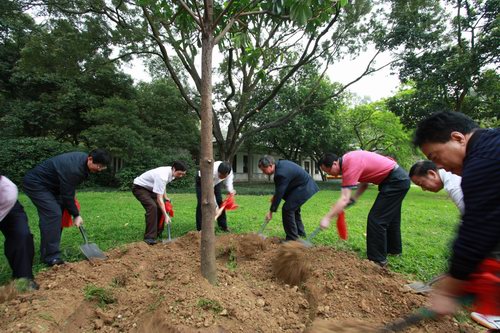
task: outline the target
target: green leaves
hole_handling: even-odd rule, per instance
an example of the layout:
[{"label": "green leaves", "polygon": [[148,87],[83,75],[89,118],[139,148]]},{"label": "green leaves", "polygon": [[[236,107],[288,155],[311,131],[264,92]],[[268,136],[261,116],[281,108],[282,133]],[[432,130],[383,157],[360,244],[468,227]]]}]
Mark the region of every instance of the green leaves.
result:
[{"label": "green leaves", "polygon": [[312,15],[311,5],[311,1],[307,0],[300,0],[298,1],[293,1],[293,2],[290,8],[290,18],[298,24],[301,25],[305,25],[307,21]]}]

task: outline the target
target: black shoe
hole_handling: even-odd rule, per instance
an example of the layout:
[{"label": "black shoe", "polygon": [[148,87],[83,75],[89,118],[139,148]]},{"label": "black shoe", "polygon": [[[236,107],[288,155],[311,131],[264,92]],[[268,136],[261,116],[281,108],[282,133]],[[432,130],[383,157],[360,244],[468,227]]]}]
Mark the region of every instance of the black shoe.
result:
[{"label": "black shoe", "polygon": [[50,267],[57,265],[62,265],[66,263],[61,259],[59,258],[54,258],[54,259],[47,261],[44,263]]},{"label": "black shoe", "polygon": [[375,263],[380,266],[380,267],[385,268],[388,266],[388,261],[386,260],[382,260],[384,261],[374,261],[374,263]]},{"label": "black shoe", "polygon": [[148,239],[144,239],[144,242],[148,244],[149,245],[153,245],[157,244],[157,241],[155,239],[147,238]]},{"label": "black shoe", "polygon": [[39,290],[39,284],[38,284],[32,279],[28,279],[28,290],[32,291],[37,290]]},{"label": "black shoe", "polygon": [[227,228],[223,229],[219,229],[223,232],[226,233],[230,233],[231,231],[231,229],[230,228]]}]

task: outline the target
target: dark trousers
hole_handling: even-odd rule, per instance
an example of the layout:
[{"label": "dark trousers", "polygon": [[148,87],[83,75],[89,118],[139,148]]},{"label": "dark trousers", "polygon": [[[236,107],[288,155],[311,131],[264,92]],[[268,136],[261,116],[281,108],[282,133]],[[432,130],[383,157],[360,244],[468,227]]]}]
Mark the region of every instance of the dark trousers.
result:
[{"label": "dark trousers", "polygon": [[[196,227],[198,231],[201,231],[202,225],[201,197],[201,177],[196,176],[195,182],[196,186],[197,202],[196,215]],[[221,205],[223,201],[222,196],[221,190],[222,182],[214,186],[214,192],[217,205]],[[223,230],[227,230],[227,219],[225,209],[217,220],[219,228]]]},{"label": "dark trousers", "polygon": [[39,224],[41,240],[40,241],[40,251],[41,261],[47,263],[56,258],[61,258],[61,253],[59,248],[61,237],[62,215],[62,210],[59,198],[44,188],[39,188],[28,186],[25,182],[24,186],[24,190],[37,209],[39,217]]},{"label": "dark trousers", "polygon": [[18,200],[5,218],[0,223],[0,229],[5,236],[4,251],[6,257],[13,272],[13,278],[33,278],[32,268],[34,253],[34,245],[33,236],[30,231],[28,223],[28,219],[23,207]]},{"label": "dark trousers", "polygon": [[157,199],[157,194],[143,187],[137,185],[133,185],[132,193],[139,201],[145,209],[145,220],[146,226],[144,235],[144,239],[156,239],[160,235],[164,227],[164,223],[161,229],[159,223],[163,213],[161,209],[158,205]]},{"label": "dark trousers", "polygon": [[303,223],[301,217],[301,208],[299,207],[294,210],[288,210],[284,207],[287,205],[283,205],[282,210],[282,221],[283,225],[286,235],[286,240],[297,240],[300,236],[305,237],[306,235]]},{"label": "dark trousers", "polygon": [[386,260],[387,254],[398,254],[402,253],[402,246],[400,224],[401,226],[401,212],[402,202],[410,186],[410,180],[405,170],[399,167],[390,173],[386,179],[379,185],[379,193],[368,215],[367,228],[367,256],[370,261],[382,262]]}]

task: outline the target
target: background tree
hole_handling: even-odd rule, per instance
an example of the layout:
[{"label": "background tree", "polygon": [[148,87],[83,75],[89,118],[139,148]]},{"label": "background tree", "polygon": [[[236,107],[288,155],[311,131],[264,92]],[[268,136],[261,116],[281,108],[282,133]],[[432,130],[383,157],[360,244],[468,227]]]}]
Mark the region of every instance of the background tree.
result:
[{"label": "background tree", "polygon": [[398,117],[387,110],[384,101],[357,106],[351,109],[343,117],[346,122],[346,126],[354,133],[353,147],[350,149],[360,149],[379,153],[396,159],[398,163],[407,168],[410,166],[413,159],[413,152],[410,141],[410,133],[404,129]]},{"label": "background tree", "polygon": [[[321,0],[295,1],[270,0],[266,1],[233,1],[213,1],[214,23],[214,46],[218,46],[216,74],[214,84],[216,101],[211,114],[214,118],[213,131],[220,157],[224,159],[231,159],[244,140],[265,129],[278,127],[297,114],[306,110],[311,101],[306,98],[302,106],[260,127],[250,126],[258,113],[274,111],[266,107],[287,81],[295,75],[301,67],[322,58],[323,70],[332,62],[337,61],[346,54],[354,55],[382,33],[381,22],[383,18],[370,1],[360,0],[351,4],[346,1],[325,1]],[[189,105],[200,115],[200,101],[202,82],[201,68],[198,64],[203,37],[202,24],[207,4],[200,1],[122,1],[115,4],[83,0],[70,2],[53,0],[45,0],[49,12],[62,13],[76,21],[99,18],[122,51],[119,57],[126,60],[132,53],[150,57],[158,55]],[[370,61],[360,76],[376,71],[374,61]],[[339,86],[337,90],[330,92],[330,98],[340,94],[347,86]],[[262,86],[271,84],[272,88],[262,95]],[[182,64],[183,74],[179,74],[178,63]],[[190,87],[194,87],[196,94],[191,94]],[[189,78],[189,82],[184,80],[184,75]]]},{"label": "background tree", "polygon": [[77,29],[66,20],[55,20],[47,23],[45,27],[41,27],[25,42],[8,82],[10,89],[6,100],[2,118],[3,136],[16,137],[22,136],[41,137],[51,137],[59,141],[67,141],[77,146],[81,141],[80,133],[88,127],[84,114],[93,108],[100,106],[105,98],[116,96],[131,98],[134,91],[131,78],[119,71],[116,65],[106,60],[110,51],[105,38],[101,38],[103,31],[95,21],[89,21]]},{"label": "background tree", "polygon": [[[419,120],[431,113],[447,109],[466,113],[478,121],[487,119],[494,124],[500,113],[498,102],[498,91],[490,88],[497,86],[500,79],[498,69],[500,52],[498,46],[500,26],[500,0],[456,0],[435,2],[434,18],[428,18],[436,21],[436,26],[442,27],[430,35],[426,33],[427,29],[422,31],[411,27],[413,21],[409,18],[420,10],[419,1],[403,3],[404,2],[394,2],[400,5],[400,9],[393,18],[397,22],[408,21],[407,29],[393,39],[407,38],[406,46],[420,45],[419,48],[409,47],[400,66],[400,78],[403,83],[410,83],[411,90],[397,95],[388,101],[388,107],[400,117],[407,128],[414,127]],[[445,15],[447,10],[451,11],[450,16]]]},{"label": "background tree", "polygon": [[258,116],[255,126],[261,126],[283,116],[293,110],[299,107],[304,99],[311,89],[311,85],[315,86],[315,91],[307,110],[294,117],[278,128],[273,128],[259,133],[253,140],[271,151],[279,153],[281,157],[300,163],[300,158],[309,157],[317,161],[326,152],[344,153],[352,139],[352,135],[346,129],[341,114],[350,96],[345,93],[334,99],[327,98],[331,91],[338,89],[339,84],[333,84],[326,79],[322,79],[318,85],[317,78],[318,74],[313,66],[307,66],[301,70],[302,74],[288,81],[268,106],[276,111],[272,113],[263,113]]},{"label": "background tree", "polygon": [[[143,172],[156,167],[169,164],[178,159],[184,160],[191,166],[190,174],[195,167],[191,162],[198,153],[199,133],[197,117],[193,113],[189,114],[188,107],[171,80],[165,79],[139,84],[136,95],[133,99],[124,99],[116,97],[106,99],[102,106],[88,111],[85,115],[85,121],[89,124],[89,128],[82,132],[81,136],[88,146],[104,148],[111,152],[114,157],[123,159],[124,167],[118,172],[118,186],[122,189],[130,189],[133,179]],[[184,178],[173,184],[177,186],[190,185],[193,179]]]}]

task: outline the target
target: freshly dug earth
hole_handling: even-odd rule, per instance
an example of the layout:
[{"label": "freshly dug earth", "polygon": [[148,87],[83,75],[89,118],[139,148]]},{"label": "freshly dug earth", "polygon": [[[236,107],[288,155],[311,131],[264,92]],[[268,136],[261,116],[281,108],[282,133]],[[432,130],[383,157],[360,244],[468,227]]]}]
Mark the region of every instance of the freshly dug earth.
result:
[{"label": "freshly dug earth", "polygon": [[[283,254],[283,248],[276,239],[263,240],[256,235],[221,235],[217,239],[218,282],[216,286],[211,285],[200,275],[200,235],[194,232],[167,244],[148,245],[142,242],[131,244],[109,251],[107,260],[92,263],[83,261],[52,268],[38,274],[36,280],[41,286],[39,291],[13,295],[10,289],[4,287],[4,298],[0,305],[0,332],[169,332],[173,333],[208,332],[368,332],[412,311],[425,303],[425,297],[408,292],[404,287],[407,281],[399,275],[383,269],[348,252],[340,252],[327,247],[301,248],[301,256],[307,265],[298,265],[305,271],[299,275],[300,286],[287,285],[275,276],[273,266],[279,253]],[[448,318],[438,322],[426,322],[406,331],[412,332],[480,332],[471,324],[459,324]]]}]

